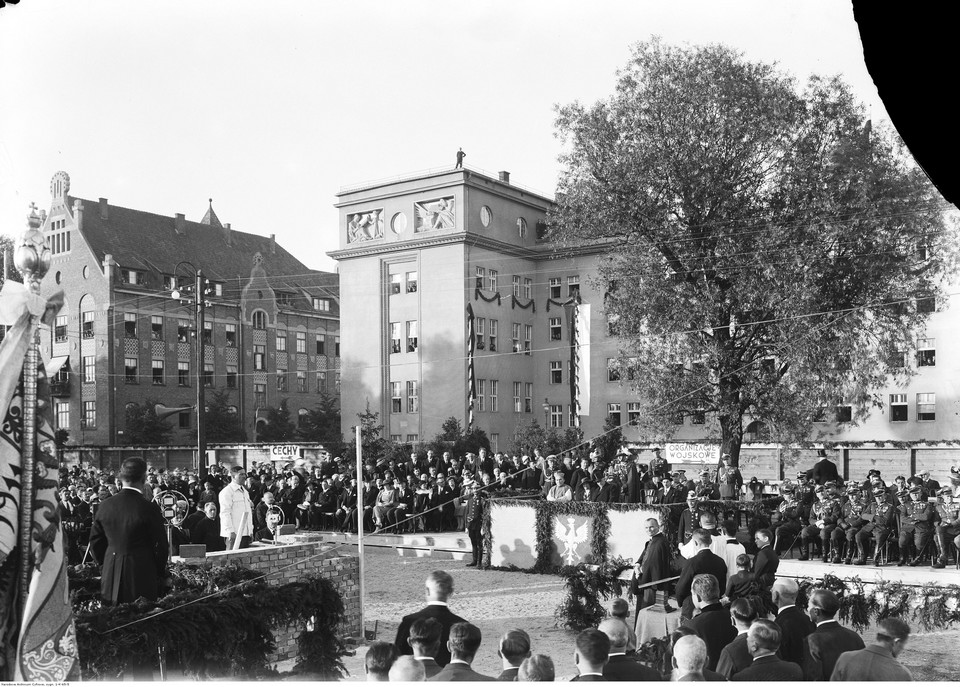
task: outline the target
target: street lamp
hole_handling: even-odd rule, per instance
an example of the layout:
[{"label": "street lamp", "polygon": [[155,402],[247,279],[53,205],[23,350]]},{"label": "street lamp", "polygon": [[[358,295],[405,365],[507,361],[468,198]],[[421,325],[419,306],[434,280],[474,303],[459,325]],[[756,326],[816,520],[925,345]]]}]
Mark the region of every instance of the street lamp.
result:
[{"label": "street lamp", "polygon": [[[203,340],[205,304],[205,288],[201,270],[188,261],[181,261],[175,266],[173,274],[174,283],[171,295],[173,299],[178,300],[186,304],[195,303],[195,352],[197,375],[196,406],[197,422],[197,462],[200,482],[202,485],[207,475],[206,454],[206,445],[204,421],[205,397],[204,379],[202,373],[204,344]],[[177,274],[181,266],[188,266],[194,272],[194,285],[180,288]],[[193,294],[192,300],[184,295],[191,290]]]},{"label": "street lamp", "polygon": [[549,419],[550,405],[546,397],[542,406],[544,411],[545,418],[545,422],[544,426],[545,430],[549,427]]}]

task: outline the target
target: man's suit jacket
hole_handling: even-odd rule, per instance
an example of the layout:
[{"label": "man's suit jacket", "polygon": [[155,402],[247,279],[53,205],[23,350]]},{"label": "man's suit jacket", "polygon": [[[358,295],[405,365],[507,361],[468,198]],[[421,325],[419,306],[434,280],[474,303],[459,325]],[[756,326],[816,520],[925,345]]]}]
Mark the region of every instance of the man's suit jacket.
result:
[{"label": "man's suit jacket", "polygon": [[592,674],[587,675],[579,675],[571,679],[570,681],[608,681],[605,677]]},{"label": "man's suit jacket", "polygon": [[481,681],[496,681],[496,678],[480,674],[474,671],[471,666],[463,663],[451,663],[446,666],[429,680],[434,682]]},{"label": "man's suit jacket", "polygon": [[429,658],[419,658],[417,659],[425,669],[425,678],[428,680],[440,672],[442,668],[433,657]]},{"label": "man's suit jacket", "polygon": [[519,667],[512,667],[502,671],[496,679],[498,681],[517,681]]},{"label": "man's suit jacket", "polygon": [[834,621],[819,625],[804,641],[804,653],[802,665],[805,681],[829,681],[839,657],[843,652],[859,650],[865,648],[863,640],[857,633],[842,626]]},{"label": "man's suit jacket", "polygon": [[777,614],[775,621],[781,630],[781,641],[778,656],[784,660],[792,662],[798,665],[802,665],[804,653],[804,639],[816,629],[815,625],[803,611],[798,606],[792,606]]},{"label": "man's suit jacket", "polygon": [[729,680],[731,676],[750,666],[753,662],[753,658],[748,649],[747,644],[747,633],[739,634],[726,646],[722,649],[719,660],[717,664],[716,671]]},{"label": "man's suit jacket", "polygon": [[410,629],[414,622],[421,619],[432,618],[440,622],[442,627],[440,648],[435,658],[437,663],[442,667],[447,665],[451,659],[447,644],[450,629],[453,624],[466,621],[453,613],[446,605],[432,604],[417,612],[403,617],[399,626],[395,643],[396,648],[401,655],[411,655],[413,651],[408,642]]},{"label": "man's suit jacket", "polygon": [[760,588],[767,590],[771,589],[775,580],[776,574],[779,564],[779,557],[774,549],[771,545],[768,545],[758,551],[754,560],[753,571],[757,582]]},{"label": "man's suit jacket", "polygon": [[603,671],[603,677],[608,681],[661,681],[662,679],[658,671],[645,665],[626,655],[615,655],[610,657]]},{"label": "man's suit jacket", "polygon": [[811,472],[812,479],[819,485],[825,484],[830,481],[839,482],[839,473],[836,464],[831,461],[827,458],[823,458],[815,464]]},{"label": "man's suit jacket", "polygon": [[725,647],[737,637],[737,629],[732,625],[729,612],[719,603],[714,603],[701,609],[701,613],[684,624],[696,631],[697,635],[706,643],[708,658],[706,668],[710,670],[716,670],[721,653]]},{"label": "man's suit jacket", "polygon": [[751,665],[731,677],[730,681],[762,682],[771,681],[802,681],[804,677],[803,670],[797,665],[791,662],[782,660],[773,655],[769,655],[754,660]]},{"label": "man's suit jacket", "polygon": [[103,501],[94,518],[89,540],[92,554],[102,567],[101,594],[107,604],[131,603],[142,596],[152,601],[159,599],[159,581],[167,575],[168,544],[164,520],[159,509],[138,491],[124,488],[117,494]]},{"label": "man's suit jacket", "polygon": [[850,651],[841,655],[838,659],[831,677],[831,681],[862,681],[866,682],[881,681],[912,681],[912,676],[910,671],[899,663],[893,656],[889,649],[880,645],[870,645],[862,650]]},{"label": "man's suit jacket", "polygon": [[699,574],[711,574],[715,576],[721,591],[725,588],[727,573],[726,563],[723,559],[708,549],[703,549],[684,563],[676,589],[676,602],[681,605],[683,612],[683,617],[691,617],[693,610],[691,594],[691,587],[694,577]]}]

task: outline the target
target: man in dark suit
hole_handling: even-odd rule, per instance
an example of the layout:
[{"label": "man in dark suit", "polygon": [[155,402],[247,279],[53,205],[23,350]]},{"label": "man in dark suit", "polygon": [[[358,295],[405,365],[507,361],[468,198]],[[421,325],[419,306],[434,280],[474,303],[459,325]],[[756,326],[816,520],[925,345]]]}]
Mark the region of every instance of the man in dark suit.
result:
[{"label": "man in dark suit", "polygon": [[706,670],[707,654],[707,649],[703,640],[698,635],[680,636],[674,644],[672,658],[673,667],[671,681],[707,681],[706,675],[712,671]]},{"label": "man in dark suit", "polygon": [[447,644],[447,648],[451,656],[450,662],[430,680],[434,682],[479,681],[496,681],[496,678],[480,674],[473,670],[471,666],[481,643],[482,636],[479,628],[467,622],[458,622],[451,627]]},{"label": "man in dark suit", "polygon": [[817,627],[805,640],[802,666],[805,681],[829,681],[839,656],[844,652],[863,649],[865,645],[859,634],[840,625],[834,618],[840,607],[838,598],[831,590],[817,589],[811,594],[808,610],[808,614]]},{"label": "man in dark suit", "polygon": [[502,671],[496,679],[500,681],[516,681],[519,668],[523,661],[531,655],[531,644],[529,635],[524,630],[514,629],[504,634],[499,643],[498,655],[502,661]]},{"label": "man in dark suit", "polygon": [[865,682],[882,681],[912,681],[912,676],[909,670],[899,663],[896,659],[905,647],[910,634],[910,627],[902,620],[895,618],[887,618],[878,622],[877,641],[861,650],[846,652],[839,657],[831,677],[831,681],[861,681]]},{"label": "man in dark suit", "polygon": [[581,631],[578,635],[576,641],[574,658],[579,674],[570,681],[606,681],[603,675],[604,669],[609,659],[610,641],[605,633],[593,628]]},{"label": "man in dark suit", "polygon": [[841,480],[836,464],[829,460],[824,450],[819,450],[818,452],[820,459],[814,466],[811,473],[812,478],[817,485],[823,485],[831,481],[835,482],[839,484]]},{"label": "man in dark suit", "polygon": [[657,590],[667,591],[669,583],[641,588],[639,586],[652,582],[670,577],[670,558],[669,543],[660,529],[659,521],[655,518],[648,518],[646,522],[646,529],[650,538],[646,543],[643,551],[635,563],[634,586],[633,592],[637,597],[637,615],[641,609],[654,605]]},{"label": "man in dark suit", "polygon": [[692,617],[694,608],[691,593],[691,586],[696,575],[705,574],[713,575],[719,585],[726,586],[727,568],[725,560],[710,550],[712,539],[711,535],[705,530],[699,529],[694,531],[692,539],[695,545],[696,553],[684,563],[676,589],[676,599],[681,608],[681,618],[688,619]]},{"label": "man in dark suit", "polygon": [[435,571],[429,574],[426,581],[426,593],[427,607],[415,613],[403,617],[399,626],[395,643],[397,650],[402,654],[411,654],[413,650],[409,643],[410,628],[415,621],[425,618],[433,618],[440,622],[442,629],[439,649],[436,656],[436,661],[441,667],[447,665],[451,659],[447,644],[451,627],[457,623],[465,623],[464,619],[452,613],[448,606],[448,600],[453,592],[453,578],[444,571]]},{"label": "man in dark suit", "polygon": [[481,567],[483,551],[483,543],[481,530],[483,515],[482,496],[477,483],[464,481],[464,486],[467,497],[465,512],[465,524],[471,542],[473,559],[467,567]]},{"label": "man in dark suit", "polygon": [[772,545],[772,533],[766,529],[756,531],[755,540],[759,552],[755,555],[753,566],[754,578],[760,588],[769,593],[774,583],[780,560]]},{"label": "man in dark suit", "polygon": [[422,618],[412,623],[409,633],[408,642],[413,651],[413,658],[422,663],[425,673],[425,679],[429,679],[441,671],[441,666],[436,662],[435,657],[441,645],[441,637],[443,628],[440,622],[434,618]]},{"label": "man in dark suit", "polygon": [[119,493],[101,503],[94,518],[89,540],[91,551],[102,570],[101,594],[105,604],[119,604],[132,602],[142,597],[155,602],[166,586],[169,575],[167,568],[168,546],[164,520],[159,509],[144,496],[146,471],[146,462],[140,458],[129,458],[123,461],[120,472],[120,479],[123,486]]},{"label": "man in dark suit", "polygon": [[608,655],[608,661],[602,672],[602,676],[608,681],[662,681],[659,672],[640,663],[632,657],[626,655],[626,649],[629,636],[628,628],[624,622],[616,618],[607,618],[599,624],[598,630],[608,637],[610,644]]},{"label": "man in dark suit", "polygon": [[733,640],[722,649],[715,671],[728,680],[734,675],[752,664],[753,658],[749,651],[747,640],[749,628],[759,615],[758,608],[746,598],[739,598],[730,603],[730,617],[738,634]]},{"label": "man in dark suit", "polygon": [[804,679],[803,670],[797,665],[788,661],[781,660],[776,654],[780,641],[780,629],[774,622],[764,619],[759,619],[751,625],[747,635],[747,642],[749,650],[753,658],[753,664],[733,675],[730,681],[760,682],[775,681],[800,681]]},{"label": "man in dark suit", "polygon": [[730,615],[720,603],[720,588],[717,578],[711,574],[699,574],[692,580],[691,595],[693,604],[700,612],[697,616],[683,623],[695,630],[698,636],[706,642],[708,657],[706,668],[710,670],[716,670],[721,652],[738,634],[731,622]]},{"label": "man in dark suit", "polygon": [[798,583],[792,578],[780,578],[774,584],[771,591],[773,605],[777,608],[776,623],[781,631],[778,655],[784,660],[792,662],[800,666],[802,662],[804,653],[804,642],[807,636],[815,630],[816,626],[810,619],[796,604],[799,588]]}]

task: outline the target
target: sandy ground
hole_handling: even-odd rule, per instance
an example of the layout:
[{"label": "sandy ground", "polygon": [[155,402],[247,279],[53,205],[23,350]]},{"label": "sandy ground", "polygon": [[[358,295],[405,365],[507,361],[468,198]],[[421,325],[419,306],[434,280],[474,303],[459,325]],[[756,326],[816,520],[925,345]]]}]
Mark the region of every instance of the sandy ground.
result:
[{"label": "sandy ground", "polygon": [[[563,597],[563,586],[558,577],[511,572],[477,570],[466,566],[466,562],[408,558],[401,558],[391,551],[367,549],[366,555],[365,624],[369,631],[377,624],[378,639],[393,642],[401,617],[422,607],[424,598],[423,582],[431,570],[444,569],[455,578],[455,592],[449,604],[454,612],[477,625],[481,630],[484,639],[473,667],[480,673],[495,676],[501,671],[501,663],[496,653],[499,637],[506,631],[515,628],[525,629],[531,636],[533,652],[550,654],[556,664],[558,680],[567,680],[577,674],[573,659],[574,632],[556,627],[553,613]],[[960,630],[913,636],[900,661],[911,670],[915,680],[954,681],[960,673]],[[356,656],[345,660],[352,681],[364,680],[363,659],[365,648],[360,646]],[[869,630],[863,634],[868,644],[873,635]]]}]

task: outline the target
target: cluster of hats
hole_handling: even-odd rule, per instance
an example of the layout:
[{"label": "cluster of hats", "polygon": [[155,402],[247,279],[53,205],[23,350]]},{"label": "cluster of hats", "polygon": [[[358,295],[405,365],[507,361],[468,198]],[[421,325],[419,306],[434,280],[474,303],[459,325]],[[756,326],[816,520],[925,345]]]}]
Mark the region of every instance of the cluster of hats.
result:
[{"label": "cluster of hats", "polygon": [[950,486],[946,486],[939,489],[936,493],[937,496],[953,495],[953,490]]}]

